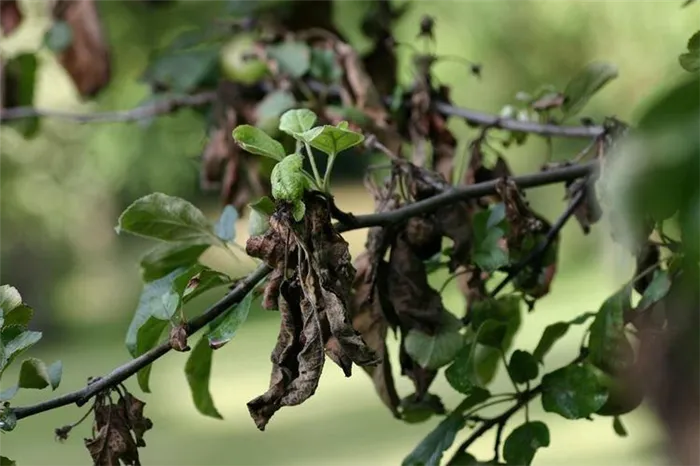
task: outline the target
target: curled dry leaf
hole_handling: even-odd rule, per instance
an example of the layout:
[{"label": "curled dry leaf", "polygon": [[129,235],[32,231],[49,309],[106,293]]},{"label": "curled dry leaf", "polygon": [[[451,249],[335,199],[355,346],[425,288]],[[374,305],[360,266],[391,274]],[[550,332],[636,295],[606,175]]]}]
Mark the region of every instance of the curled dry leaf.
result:
[{"label": "curled dry leaf", "polygon": [[54,3],[53,14],[54,20],[66,22],[72,31],[72,40],[69,46],[58,54],[58,60],[70,76],[81,96],[86,97],[93,97],[107,85],[111,78],[111,56],[105,37],[102,24],[94,0],[58,0]]},{"label": "curled dry leaf", "polygon": [[19,27],[23,19],[23,14],[18,4],[17,0],[3,0],[0,4],[0,27],[4,36],[8,36]]},{"label": "curled dry leaf", "polygon": [[[271,357],[273,368],[268,392],[247,403],[250,413],[258,428],[263,430],[274,413],[282,407],[301,404],[316,392],[326,353],[349,377],[352,363],[362,366],[377,365],[382,360],[363,340],[360,334],[353,328],[349,311],[352,284],[356,272],[351,263],[347,242],[336,232],[331,223],[329,203],[325,197],[317,194],[307,194],[304,199],[306,210],[303,222],[294,222],[291,206],[280,202],[270,221],[270,228],[264,235],[251,237],[246,244],[247,254],[262,259],[276,270],[276,275],[284,277],[286,271],[293,269],[290,278],[269,280],[265,294],[271,298],[277,294],[281,320],[280,333]],[[296,256],[296,262],[291,261]]]},{"label": "curled dry leaf", "polygon": [[187,343],[187,332],[184,325],[179,325],[172,328],[169,335],[169,342],[172,349],[179,352],[187,352],[191,349]]}]

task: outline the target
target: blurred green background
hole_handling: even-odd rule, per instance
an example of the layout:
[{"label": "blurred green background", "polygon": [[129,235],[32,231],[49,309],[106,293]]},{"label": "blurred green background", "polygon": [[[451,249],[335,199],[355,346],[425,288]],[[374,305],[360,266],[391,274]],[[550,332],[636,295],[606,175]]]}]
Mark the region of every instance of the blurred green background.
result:
[{"label": "blurred green background", "polygon": [[[44,120],[40,136],[28,142],[12,129],[3,127],[0,136],[1,282],[15,285],[35,311],[44,339],[33,353],[49,362],[61,358],[65,375],[57,394],[81,387],[89,376],[99,376],[129,358],[122,341],[140,292],[138,257],[149,245],[146,241],[116,235],[113,229],[120,211],[138,197],[156,191],[188,198],[215,219],[221,209],[217,196],[198,193],[198,158],[207,141],[202,119],[194,111],[186,110],[143,124],[82,124],[52,119]],[[395,28],[398,41],[413,42],[421,14],[436,17],[437,53],[462,56],[483,64],[483,79],[475,80],[463,64],[446,62],[435,67],[439,81],[452,87],[452,99],[461,106],[494,112],[513,100],[517,90],[534,91],[543,83],[563,88],[570,77],[591,60],[606,60],[619,66],[620,75],[591,101],[584,113],[595,118],[611,115],[634,121],[635,110],[651,92],[685,74],[676,61],[698,24],[698,4],[682,10],[676,1],[598,2],[562,1],[417,1]],[[370,381],[360,370],[346,380],[335,366],[328,365],[316,395],[304,405],[279,411],[263,434],[255,428],[244,403],[267,389],[270,353],[278,330],[278,314],[255,309],[235,340],[215,354],[211,390],[223,421],[204,418],[193,407],[183,371],[186,354],[170,354],[154,365],[151,395],[141,394],[132,380],[127,385],[147,403],[146,413],[156,425],[146,436],[148,447],[140,453],[144,464],[212,464],[397,465],[439,420],[409,426],[393,419],[376,396]],[[64,110],[99,111],[132,108],[148,97],[148,87],[138,81],[151,52],[187,27],[204,27],[223,10],[226,2],[180,1],[154,8],[142,2],[112,1],[98,3],[113,52],[114,79],[96,101],[82,102],[50,52],[41,52],[37,106]],[[526,319],[514,346],[533,349],[545,325],[593,310],[632,274],[632,260],[609,240],[605,220],[586,238],[575,222],[564,227],[559,269],[552,291]],[[651,414],[643,409],[623,418],[631,436],[623,439],[613,435],[611,418],[597,418],[592,422],[574,422],[543,414],[539,402],[535,402],[530,416],[550,422],[551,446],[538,452],[535,464],[661,464],[663,440]],[[54,440],[53,429],[77,420],[83,411],[70,406],[21,421],[14,433],[0,436],[2,453],[25,465],[88,464],[82,440],[90,427],[81,425],[64,444]],[[22,2],[27,18],[18,31],[0,44],[3,55],[38,48],[49,20],[44,2]],[[336,2],[337,25],[362,51],[368,46],[358,27],[368,4],[361,1]],[[545,142],[533,139],[524,147],[506,150],[509,162],[517,173],[536,170],[544,160]],[[371,212],[373,203],[358,181],[346,180],[337,189],[339,208],[357,213]],[[536,209],[552,220],[564,207],[562,186],[532,190],[527,195]],[[582,329],[572,329],[545,361],[550,368],[568,362],[576,353]],[[253,264],[241,254],[241,261],[209,254],[206,263],[235,275],[244,274]],[[460,399],[440,374],[434,388],[450,409]],[[561,160],[576,153],[586,142],[556,141],[553,155]],[[49,392],[21,391],[12,403],[24,405],[46,398]],[[463,149],[476,132],[457,120],[452,123]],[[462,313],[463,298],[449,286],[444,301],[453,312]],[[482,460],[492,457],[491,436],[486,436],[472,452]],[[366,231],[347,233],[353,255],[362,250]],[[411,76],[407,50],[401,50],[401,76],[407,82]],[[220,296],[212,292],[197,299],[194,311],[201,310]],[[507,379],[499,372],[492,392],[508,390]],[[245,218],[238,226],[237,243],[244,245],[247,229]],[[16,367],[5,375],[5,386],[16,379]],[[401,379],[399,391],[408,395],[410,385]],[[446,277],[434,276],[437,287]]]}]

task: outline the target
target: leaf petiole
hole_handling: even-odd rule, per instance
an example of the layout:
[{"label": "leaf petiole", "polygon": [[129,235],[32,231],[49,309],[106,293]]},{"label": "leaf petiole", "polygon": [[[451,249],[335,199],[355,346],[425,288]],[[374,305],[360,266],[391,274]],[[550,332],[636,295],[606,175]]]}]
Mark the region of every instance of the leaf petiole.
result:
[{"label": "leaf petiole", "polygon": [[317,167],[313,153],[311,147],[308,143],[304,142],[306,149],[307,155],[308,155],[313,172],[315,180],[315,184],[319,189],[325,185],[321,177]]}]

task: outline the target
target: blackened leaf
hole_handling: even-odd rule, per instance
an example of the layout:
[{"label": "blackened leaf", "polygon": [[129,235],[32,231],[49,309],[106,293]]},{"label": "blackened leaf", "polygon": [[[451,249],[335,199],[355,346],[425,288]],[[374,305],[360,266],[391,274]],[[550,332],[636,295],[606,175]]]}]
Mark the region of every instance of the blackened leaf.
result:
[{"label": "blackened leaf", "polygon": [[208,333],[206,337],[208,339],[209,345],[213,349],[219,349],[234,337],[238,328],[246,321],[253,299],[253,292],[251,291],[236,305],[225,313],[222,319],[215,328]]},{"label": "blackened leaf", "polygon": [[[5,93],[10,88],[8,84],[12,83],[13,92],[11,96],[6,96],[11,99],[12,106],[22,107],[23,106],[32,106],[34,102],[38,62],[35,54],[31,53],[22,53],[7,61],[4,66],[5,80]],[[38,117],[30,117],[8,122],[7,125],[13,127],[25,138],[30,138],[37,134],[39,129],[40,121]],[[3,105],[9,106],[7,102],[3,102]]]},{"label": "blackened leaf", "polygon": [[174,243],[163,243],[158,245],[143,255],[140,261],[142,278],[145,282],[149,282],[161,278],[174,270],[181,268],[188,267],[196,263],[198,259],[210,246],[209,244],[202,244],[195,242],[178,242]]},{"label": "blackened leaf", "polygon": [[303,133],[302,139],[313,147],[329,155],[336,155],[342,151],[350,148],[362,143],[365,139],[362,134],[346,129],[329,125],[319,126]]},{"label": "blackened leaf", "polygon": [[457,432],[464,428],[465,424],[464,419],[460,413],[453,413],[445,419],[429,434],[424,439],[402,462],[402,466],[439,466],[442,457],[445,450],[449,449],[453,443]]},{"label": "blackened leaf", "polygon": [[139,236],[171,242],[179,242],[183,241],[198,242],[205,244],[216,244],[220,241],[214,233],[212,225],[205,215],[195,206],[182,198],[171,196],[161,193],[153,193],[136,200],[120,216],[116,229],[117,233],[124,231]]},{"label": "blackened leaf", "polygon": [[137,350],[138,334],[139,330],[146,322],[151,317],[168,322],[177,309],[179,304],[179,296],[173,289],[173,283],[176,277],[185,271],[183,267],[170,272],[168,275],[158,279],[144,284],[137,308],[126,335],[126,346],[133,358],[138,355]]},{"label": "blackened leaf", "polygon": [[310,52],[309,48],[306,44],[299,42],[288,41],[280,44],[267,46],[267,54],[277,62],[281,72],[293,78],[300,78],[309,70],[310,64]]},{"label": "blackened leaf", "polygon": [[533,353],[533,357],[541,364],[545,355],[550,351],[554,344],[566,334],[571,325],[580,325],[597,314],[589,312],[583,314],[568,322],[557,322],[546,327],[539,342]]},{"label": "blackened leaf", "polygon": [[192,395],[194,403],[198,411],[204,415],[219,419],[223,419],[221,415],[215,407],[209,389],[209,385],[212,361],[212,350],[209,345],[207,338],[201,338],[190,354],[185,366],[185,372]]},{"label": "blackened leaf", "polygon": [[2,309],[5,316],[11,311],[22,304],[22,299],[20,294],[16,288],[10,285],[2,285],[0,288],[0,309]]},{"label": "blackened leaf", "polygon": [[250,125],[239,125],[233,132],[233,138],[239,146],[250,153],[269,157],[278,161],[282,160],[286,154],[282,144],[272,138],[262,130]]},{"label": "blackened leaf", "polygon": [[496,320],[490,319],[482,323],[479,328],[477,336],[477,342],[483,345],[499,349],[502,348],[503,341],[506,335],[507,327],[506,323],[500,322]]},{"label": "blackened leaf", "polygon": [[476,372],[474,357],[474,351],[475,347],[472,343],[471,345],[466,345],[461,349],[452,363],[445,371],[445,376],[449,384],[457,391],[464,394],[469,395],[480,389],[480,382]]},{"label": "blackened leaf", "polygon": [[631,285],[628,285],[610,297],[603,303],[591,325],[588,345],[589,359],[594,365],[604,370],[610,370],[617,366],[622,355],[620,350],[627,341],[624,332],[624,313],[630,306]]},{"label": "blackened leaf", "polygon": [[30,348],[40,340],[42,336],[42,332],[30,331],[24,331],[22,327],[16,326],[5,327],[2,332],[2,343],[4,346],[4,352],[0,361],[0,376],[16,357],[26,350]]},{"label": "blackened leaf", "polygon": [[213,81],[217,73],[219,61],[219,51],[217,47],[202,47],[195,49],[168,53],[157,57],[150,62],[142,77],[145,81],[160,87],[164,87],[173,92],[190,93],[209,81]]},{"label": "blackened leaf", "polygon": [[528,381],[533,380],[538,376],[539,368],[536,360],[529,352],[521,350],[516,350],[512,353],[508,368],[508,369],[513,380],[517,383],[524,383]]},{"label": "blackened leaf", "polygon": [[238,219],[238,213],[235,207],[229,204],[224,209],[215,227],[215,232],[218,237],[225,241],[230,242],[235,239],[235,224]]},{"label": "blackened leaf", "polygon": [[613,420],[613,428],[616,434],[621,437],[627,437],[628,433],[619,416],[615,416]]},{"label": "blackened leaf", "polygon": [[430,335],[415,329],[410,330],[406,338],[405,344],[405,348],[408,354],[422,367],[428,369],[437,369],[450,363],[464,345],[464,338],[460,331],[461,325],[460,321],[449,312],[444,311],[442,325],[435,335]]},{"label": "blackened leaf", "polygon": [[[159,319],[151,315],[138,330],[136,340],[136,348],[133,356],[138,357],[153,348],[159,343],[161,336],[169,323],[168,321]],[[137,380],[140,387],[146,394],[151,392],[149,384],[152,363],[137,371]]]},{"label": "blackened leaf", "polygon": [[575,115],[583,109],[591,97],[609,82],[618,76],[618,70],[614,65],[602,62],[592,62],[577,74],[568,84],[564,92],[565,98],[562,108],[564,114],[568,117]]},{"label": "blackened leaf", "polygon": [[55,21],[44,35],[44,43],[48,48],[50,50],[56,53],[60,53],[62,52],[71,45],[73,38],[73,33],[69,24],[64,21]]},{"label": "blackened leaf", "polygon": [[533,459],[537,449],[544,447],[548,447],[550,443],[550,437],[548,428],[543,422],[537,421],[525,423],[513,430],[504,443],[503,455],[508,464],[517,465],[529,466]]},{"label": "blackened leaf", "polygon": [[608,397],[608,393],[606,389],[600,382],[593,368],[587,364],[580,365],[569,365],[545,375],[542,379],[542,405],[545,411],[556,413],[567,419],[578,419],[587,417],[594,413],[604,405]]},{"label": "blackened leaf", "polygon": [[313,111],[306,109],[293,109],[285,112],[280,118],[279,129],[284,132],[292,136],[296,137],[311,129],[317,120],[317,116]]},{"label": "blackened leaf", "polygon": [[668,272],[663,270],[657,270],[654,274],[653,278],[646,289],[637,307],[639,309],[645,309],[662,299],[668,292],[671,286],[671,283]]}]

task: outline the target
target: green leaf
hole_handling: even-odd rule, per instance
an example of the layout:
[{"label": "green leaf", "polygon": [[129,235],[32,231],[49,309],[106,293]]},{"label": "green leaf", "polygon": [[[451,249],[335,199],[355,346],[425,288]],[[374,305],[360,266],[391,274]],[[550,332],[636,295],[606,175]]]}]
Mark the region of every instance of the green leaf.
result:
[{"label": "green leaf", "polygon": [[627,437],[628,433],[620,417],[618,416],[614,416],[613,423],[613,428],[616,434],[621,437]]},{"label": "green leaf", "polygon": [[218,419],[222,419],[222,417],[215,407],[209,389],[209,384],[212,362],[212,350],[209,345],[207,338],[200,338],[200,339],[190,354],[185,366],[185,372],[192,395],[195,406],[200,413]]},{"label": "green leaf", "polygon": [[270,216],[275,212],[276,208],[275,204],[268,196],[263,196],[254,203],[248,205],[251,207],[251,208],[265,215]]},{"label": "green leaf", "polygon": [[329,125],[324,125],[304,132],[302,136],[303,140],[313,147],[329,155],[335,155],[343,151],[362,143],[365,139],[363,135],[359,133],[345,129]]},{"label": "green leaf", "polygon": [[[4,64],[4,89],[7,91],[12,90],[11,94],[7,95],[4,104],[5,108],[29,106],[33,106],[35,98],[35,92],[37,80],[38,59],[34,53],[22,53],[13,57]],[[30,117],[6,122],[5,124],[14,128],[25,138],[31,138],[37,134],[40,126],[40,119],[37,117]]]},{"label": "green leaf", "polygon": [[22,327],[26,329],[31,320],[33,316],[33,309],[23,304],[16,307],[10,311],[3,314],[4,322],[1,326],[6,326],[17,325]]},{"label": "green leaf", "polygon": [[181,268],[188,267],[196,263],[199,258],[210,246],[209,244],[203,244],[195,242],[178,242],[174,243],[163,243],[159,244],[142,256],[140,263],[142,278],[145,282],[149,282],[161,278],[174,270]]},{"label": "green leaf", "polygon": [[196,297],[207,291],[217,287],[227,285],[232,283],[231,278],[226,274],[213,270],[206,266],[200,264],[196,264],[186,271],[177,276],[173,283],[173,290],[176,295],[180,296],[183,304],[187,303]]},{"label": "green leaf", "polygon": [[626,339],[624,329],[624,313],[630,306],[630,298],[632,287],[628,285],[607,299],[602,305],[591,325],[588,346],[589,355],[588,360],[594,365],[606,371],[612,370],[626,361],[620,361],[621,356],[625,356],[619,351],[629,344]]},{"label": "green leaf", "polygon": [[613,65],[602,62],[593,62],[589,64],[575,76],[571,80],[566,87],[564,93],[565,98],[562,109],[566,117],[572,116],[580,112],[585,106],[593,95],[605,86],[610,81],[614,79],[618,76],[618,69]]},{"label": "green leaf", "polygon": [[41,360],[34,358],[29,358],[24,360],[20,368],[18,387],[30,389],[42,389],[50,385],[54,391],[57,388],[60,382],[62,370],[62,366],[61,361],[56,361],[48,368]]},{"label": "green leaf", "polygon": [[301,154],[296,153],[288,156],[274,166],[271,174],[272,192],[273,197],[278,200],[285,200],[290,202],[294,202],[301,199],[303,196],[306,185],[306,180],[302,172],[303,158]]},{"label": "green leaf", "polygon": [[537,345],[533,353],[533,357],[541,364],[545,355],[550,351],[554,344],[566,334],[571,325],[579,325],[586,322],[590,318],[595,316],[595,313],[587,312],[568,322],[558,322],[548,325],[545,329],[540,340]]},{"label": "green leaf", "polygon": [[497,298],[479,301],[473,304],[471,312],[471,329],[475,334],[484,322],[488,320],[495,320],[506,324],[506,331],[501,345],[503,350],[477,344],[475,355],[475,365],[478,376],[482,384],[487,384],[492,380],[501,364],[501,351],[508,351],[512,343],[514,337],[521,325],[520,304],[520,298],[515,295],[508,295]]},{"label": "green leaf", "polygon": [[117,233],[124,231],[138,236],[156,239],[169,242],[179,242],[186,241],[207,244],[216,244],[218,240],[213,231],[213,227],[204,214],[196,207],[184,199],[156,192],[143,197],[135,201],[121,214],[116,229]]},{"label": "green leaf", "polygon": [[402,399],[400,403],[401,411],[401,420],[407,423],[412,424],[421,423],[429,419],[435,415],[445,414],[444,406],[440,398],[436,395],[428,393],[420,399],[416,399],[415,393]]},{"label": "green leaf", "polygon": [[2,285],[0,288],[0,310],[1,308],[6,316],[10,311],[23,304],[22,299],[20,294],[16,288],[10,285]]},{"label": "green leaf", "polygon": [[2,334],[2,342],[5,346],[4,353],[0,362],[0,376],[15,358],[38,342],[42,336],[42,332],[30,331],[26,331],[20,326],[4,327]]},{"label": "green leaf", "polygon": [[306,209],[304,202],[300,200],[298,200],[294,202],[293,207],[293,215],[295,222],[299,222],[303,219]]},{"label": "green leaf", "polygon": [[167,275],[158,279],[144,284],[134,316],[127,332],[126,341],[126,346],[133,358],[138,356],[137,347],[139,330],[148,320],[150,316],[160,320],[169,321],[173,315],[177,310],[179,303],[179,296],[173,289],[173,285],[175,278],[179,276],[186,269],[180,268],[171,272]]},{"label": "green leaf", "polygon": [[224,209],[214,229],[216,235],[224,241],[231,242],[235,239],[235,224],[238,219],[238,213],[235,207],[229,204]]},{"label": "green leaf", "polygon": [[504,204],[500,203],[488,210],[480,212],[474,215],[472,225],[474,237],[472,254],[474,262],[485,271],[491,272],[500,268],[508,264],[508,253],[501,248],[499,241],[504,238],[506,233],[505,216],[505,209]]},{"label": "green leaf", "polygon": [[542,379],[542,405],[545,411],[556,413],[567,419],[576,419],[585,418],[594,413],[604,405],[608,397],[608,393],[606,389],[600,382],[593,368],[587,364],[581,365],[569,365],[545,375]]},{"label": "green leaf", "polygon": [[219,46],[207,46],[188,50],[168,51],[150,60],[148,66],[141,79],[159,87],[164,87],[172,91],[184,93],[189,93],[206,84],[215,82],[219,71]]},{"label": "green leaf", "polygon": [[265,122],[275,119],[279,119],[284,112],[292,108],[298,103],[291,92],[282,90],[278,90],[269,93],[260,101],[256,107],[256,114],[258,118],[258,127],[266,127]]},{"label": "green leaf", "polygon": [[250,237],[255,236],[262,235],[269,230],[270,226],[269,219],[270,217],[266,215],[261,213],[257,210],[251,209],[249,217],[249,223],[248,230]]},{"label": "green leaf", "polygon": [[453,443],[457,432],[464,428],[465,424],[465,420],[460,413],[452,413],[443,420],[434,430],[430,432],[412,452],[402,461],[402,466],[439,466],[442,457],[445,450],[449,449]]},{"label": "green leaf", "polygon": [[0,403],[11,400],[16,394],[20,388],[16,385],[14,385],[1,392],[0,393]]},{"label": "green leaf", "polygon": [[489,463],[482,463],[477,460],[474,456],[465,451],[459,451],[453,457],[447,465],[448,466],[479,466],[483,464],[491,464]]},{"label": "green leaf", "polygon": [[343,75],[343,70],[337,61],[335,52],[332,49],[315,47],[311,49],[310,65],[309,72],[312,77],[328,84],[338,83]]},{"label": "green leaf", "polygon": [[538,376],[539,368],[536,360],[529,352],[521,350],[516,350],[512,353],[508,369],[510,374],[514,382],[522,384],[534,379]]},{"label": "green leaf", "polygon": [[477,342],[483,345],[499,349],[501,349],[504,339],[506,335],[507,327],[505,323],[491,319],[484,322],[479,328],[477,335]]},{"label": "green leaf", "polygon": [[55,21],[52,25],[46,32],[44,36],[44,43],[48,49],[55,53],[61,53],[70,46],[73,40],[73,32],[70,25],[64,21]]},{"label": "green leaf", "polygon": [[527,422],[514,429],[504,442],[503,457],[509,465],[528,466],[531,464],[537,449],[550,446],[550,437],[548,427],[542,422],[536,420],[531,422]]},{"label": "green leaf", "polygon": [[700,31],[697,31],[689,40],[687,46],[688,52],[684,53],[679,56],[679,63],[686,71],[693,72],[700,70]]},{"label": "green leaf", "polygon": [[262,130],[250,125],[240,125],[234,129],[233,134],[234,139],[239,146],[250,153],[265,156],[280,161],[284,159],[286,154],[282,144],[272,138]]},{"label": "green leaf", "polygon": [[4,456],[0,456],[0,466],[16,466],[16,462]]},{"label": "green leaf", "polygon": [[213,329],[206,335],[209,345],[212,349],[219,349],[231,340],[235,335],[237,330],[247,319],[253,299],[253,292],[251,291],[236,305],[225,313],[214,329]]},{"label": "green leaf", "polygon": [[[134,357],[141,356],[156,346],[160,342],[161,336],[170,323],[167,321],[150,316],[138,330],[136,340],[136,347]],[[137,372],[137,380],[141,390],[147,393],[151,392],[149,383],[152,364],[148,364]]]},{"label": "green leaf", "polygon": [[429,335],[415,329],[410,330],[406,338],[405,345],[406,353],[423,368],[435,370],[450,363],[458,353],[464,344],[464,338],[459,331],[461,327],[461,322],[451,313],[443,311],[443,319],[441,327],[435,335]]},{"label": "green leaf", "polygon": [[451,365],[445,371],[445,376],[449,384],[457,391],[464,394],[469,395],[480,389],[481,383],[477,374],[475,364],[475,345],[471,344],[463,347],[458,353]]},{"label": "green leaf", "polygon": [[280,118],[279,129],[288,134],[295,137],[301,137],[301,135],[312,128],[317,120],[317,116],[313,111],[306,109],[293,109],[285,112]]},{"label": "green leaf", "polygon": [[657,270],[643,295],[637,307],[640,310],[646,309],[666,296],[671,286],[671,281],[668,272],[663,270]]},{"label": "green leaf", "polygon": [[308,46],[301,42],[291,41],[287,41],[280,44],[268,46],[267,51],[268,55],[277,62],[281,72],[293,78],[300,78],[309,70],[310,64],[310,51]]}]

